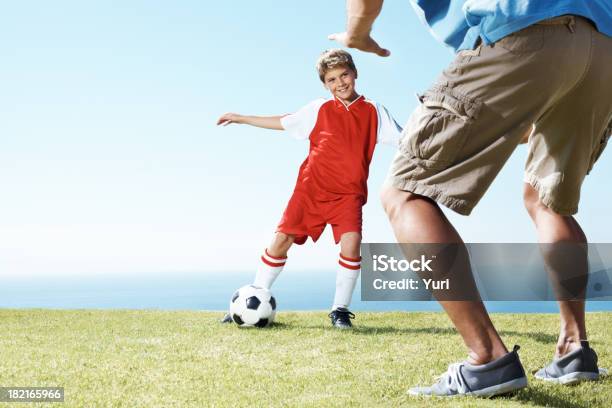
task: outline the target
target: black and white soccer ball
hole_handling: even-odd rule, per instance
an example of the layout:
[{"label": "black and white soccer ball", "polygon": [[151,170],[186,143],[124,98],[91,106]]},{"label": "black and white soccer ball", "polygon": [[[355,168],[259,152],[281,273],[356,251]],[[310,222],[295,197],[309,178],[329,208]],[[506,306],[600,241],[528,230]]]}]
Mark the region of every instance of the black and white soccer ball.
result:
[{"label": "black and white soccer ball", "polygon": [[233,295],[230,302],[230,314],[233,321],[240,327],[265,327],[271,324],[275,318],[276,310],[276,301],[271,292],[267,289],[252,285],[240,287]]}]

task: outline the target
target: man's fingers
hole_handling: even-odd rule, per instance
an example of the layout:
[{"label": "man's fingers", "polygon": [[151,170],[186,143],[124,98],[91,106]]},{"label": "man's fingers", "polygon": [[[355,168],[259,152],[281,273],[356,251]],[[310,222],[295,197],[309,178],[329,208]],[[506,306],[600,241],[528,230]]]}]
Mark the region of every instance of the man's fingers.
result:
[{"label": "man's fingers", "polygon": [[379,49],[376,53],[378,53],[376,54],[382,57],[386,57],[390,56],[391,53],[390,52],[388,49],[380,48]]},{"label": "man's fingers", "polygon": [[375,54],[381,57],[387,57],[390,55],[390,51],[379,46],[374,42],[367,45],[354,47],[362,51]]},{"label": "man's fingers", "polygon": [[347,36],[346,31],[342,33],[334,33],[327,36],[328,40],[336,41],[347,47],[352,48],[358,49],[365,52],[373,53],[379,56],[383,57],[387,57],[390,55],[390,51],[379,46],[377,42],[370,37],[364,38],[354,41],[349,44],[347,40]]},{"label": "man's fingers", "polygon": [[390,51],[381,47],[380,46],[374,39],[370,38],[372,47],[373,48],[372,52],[373,52],[379,56],[383,57],[387,57],[390,55]]},{"label": "man's fingers", "polygon": [[346,46],[345,33],[335,33],[328,35],[328,39],[334,41],[341,43],[341,44]]}]

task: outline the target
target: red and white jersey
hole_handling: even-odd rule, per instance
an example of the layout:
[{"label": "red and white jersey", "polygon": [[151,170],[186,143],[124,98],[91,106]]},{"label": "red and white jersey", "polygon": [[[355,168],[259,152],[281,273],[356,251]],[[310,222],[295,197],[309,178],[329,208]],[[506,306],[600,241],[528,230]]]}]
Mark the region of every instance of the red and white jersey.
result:
[{"label": "red and white jersey", "polygon": [[284,116],[281,120],[282,127],[297,139],[310,139],[309,155],[301,165],[295,190],[304,191],[315,199],[323,201],[335,200],[343,195],[360,195],[365,203],[367,198],[367,181],[370,163],[377,143],[384,143],[397,146],[402,130],[384,106],[360,96],[348,106],[337,99],[326,100],[318,99],[308,104],[295,113]]}]

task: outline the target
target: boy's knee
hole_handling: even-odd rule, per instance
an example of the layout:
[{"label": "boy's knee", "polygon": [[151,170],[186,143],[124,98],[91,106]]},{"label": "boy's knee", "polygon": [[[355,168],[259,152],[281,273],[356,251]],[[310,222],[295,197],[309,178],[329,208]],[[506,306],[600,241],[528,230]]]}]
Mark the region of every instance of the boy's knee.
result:
[{"label": "boy's knee", "polygon": [[295,237],[292,235],[286,234],[282,232],[277,232],[272,242],[267,250],[271,256],[286,257],[288,250],[294,241]]},{"label": "boy's knee", "polygon": [[292,242],[293,237],[285,233],[281,232],[277,232],[275,242],[280,245],[285,245],[291,242]]},{"label": "boy's knee", "polygon": [[359,258],[360,254],[361,234],[357,233],[347,233],[342,236],[341,243],[341,254],[346,257],[353,258]]}]

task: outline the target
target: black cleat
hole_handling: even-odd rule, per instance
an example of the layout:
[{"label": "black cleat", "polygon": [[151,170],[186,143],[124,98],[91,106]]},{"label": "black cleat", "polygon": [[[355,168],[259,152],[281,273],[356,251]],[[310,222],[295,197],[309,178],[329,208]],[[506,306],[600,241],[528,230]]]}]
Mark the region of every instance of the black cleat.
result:
[{"label": "black cleat", "polygon": [[221,318],[220,323],[225,324],[229,323],[233,323],[233,321],[231,317],[230,313],[226,313],[222,319]]},{"label": "black cleat", "polygon": [[331,320],[333,326],[339,329],[348,329],[352,328],[352,324],[350,320],[355,318],[355,315],[346,308],[337,308],[331,312],[328,316]]}]

